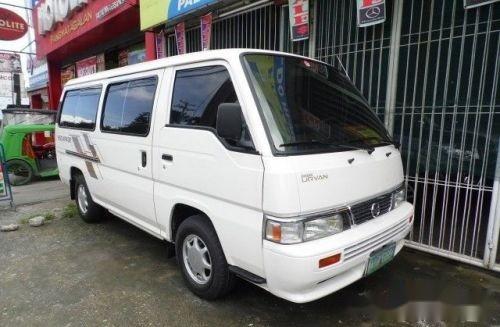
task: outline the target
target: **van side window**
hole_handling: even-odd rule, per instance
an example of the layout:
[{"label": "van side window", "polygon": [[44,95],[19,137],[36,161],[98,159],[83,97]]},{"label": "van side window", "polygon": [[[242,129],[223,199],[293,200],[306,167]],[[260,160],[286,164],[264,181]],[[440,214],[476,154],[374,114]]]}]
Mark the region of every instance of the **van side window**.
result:
[{"label": "van side window", "polygon": [[95,124],[99,101],[101,93],[101,88],[89,88],[87,89],[83,89],[67,91],[64,98],[59,122],[59,126],[64,127],[88,130],[92,130],[95,128]]},{"label": "van side window", "polygon": [[204,67],[177,71],[174,86],[170,120],[171,124],[211,127],[215,129],[217,110],[220,103],[236,103],[237,99],[235,91],[228,72],[224,66],[208,66]]},{"label": "van side window", "polygon": [[147,78],[112,84],[108,86],[103,110],[101,128],[102,132],[108,132],[126,134],[141,136],[145,136],[149,133],[151,114],[153,107],[157,81],[156,76]]}]

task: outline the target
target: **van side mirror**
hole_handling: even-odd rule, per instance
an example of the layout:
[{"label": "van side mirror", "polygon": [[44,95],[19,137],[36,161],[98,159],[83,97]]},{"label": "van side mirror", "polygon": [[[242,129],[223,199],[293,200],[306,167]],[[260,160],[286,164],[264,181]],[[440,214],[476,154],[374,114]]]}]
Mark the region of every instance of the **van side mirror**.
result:
[{"label": "van side mirror", "polygon": [[223,103],[218,106],[216,125],[217,134],[222,138],[231,140],[236,141],[240,141],[242,134],[242,128],[243,124],[241,106],[236,103]]}]

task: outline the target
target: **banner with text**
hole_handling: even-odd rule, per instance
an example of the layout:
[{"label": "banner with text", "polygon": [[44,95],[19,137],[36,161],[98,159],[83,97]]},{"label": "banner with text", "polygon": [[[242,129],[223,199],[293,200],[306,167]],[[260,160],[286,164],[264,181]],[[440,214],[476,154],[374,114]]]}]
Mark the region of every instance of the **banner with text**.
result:
[{"label": "banner with text", "polygon": [[185,28],[185,22],[178,23],[180,24],[175,25],[175,33],[177,48],[177,53],[180,54],[185,54],[186,52]]},{"label": "banner with text", "polygon": [[309,38],[309,0],[289,0],[289,11],[290,31],[291,41],[297,41],[304,40]]},{"label": "banner with text", "polygon": [[94,56],[82,60],[77,62],[76,63],[76,67],[77,77],[80,77],[89,75],[93,74],[97,72],[97,58],[98,57]]},{"label": "banner with text", "polygon": [[358,27],[365,27],[370,26],[384,22],[386,18],[386,11],[385,0],[357,0],[357,19]]},{"label": "banner with text", "polygon": [[202,51],[209,50],[210,48],[211,35],[212,25],[212,19],[213,21],[212,13],[209,13],[209,14],[202,16],[200,20],[201,30],[201,45]]}]

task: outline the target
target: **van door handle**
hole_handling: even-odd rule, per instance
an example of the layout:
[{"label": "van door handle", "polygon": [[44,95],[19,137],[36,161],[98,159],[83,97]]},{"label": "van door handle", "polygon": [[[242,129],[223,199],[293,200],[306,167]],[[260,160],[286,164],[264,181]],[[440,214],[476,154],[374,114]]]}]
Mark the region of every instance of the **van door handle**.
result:
[{"label": "van door handle", "polygon": [[145,168],[147,164],[147,155],[145,151],[141,151],[141,164],[143,168]]},{"label": "van door handle", "polygon": [[173,156],[168,154],[162,154],[162,160],[169,161],[173,161]]}]

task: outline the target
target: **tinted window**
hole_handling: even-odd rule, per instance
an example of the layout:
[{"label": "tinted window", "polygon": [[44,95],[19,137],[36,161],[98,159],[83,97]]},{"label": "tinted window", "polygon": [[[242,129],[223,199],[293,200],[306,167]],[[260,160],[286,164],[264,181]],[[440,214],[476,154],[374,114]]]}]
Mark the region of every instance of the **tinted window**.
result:
[{"label": "tinted window", "polygon": [[98,106],[101,92],[101,88],[94,88],[90,89],[86,89],[67,91],[63,103],[59,125],[63,127],[77,128],[82,129],[87,129],[91,130],[95,128],[95,123]]},{"label": "tinted window", "polygon": [[113,84],[108,87],[103,111],[102,130],[104,131],[144,136],[148,134],[156,87],[156,77],[149,78]]},{"label": "tinted window", "polygon": [[173,94],[170,123],[174,124],[203,126],[215,128],[217,111],[219,104],[224,103],[233,103],[237,102],[236,94],[228,72],[223,66],[209,66],[207,67],[177,71],[176,75]]}]

